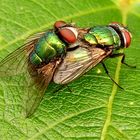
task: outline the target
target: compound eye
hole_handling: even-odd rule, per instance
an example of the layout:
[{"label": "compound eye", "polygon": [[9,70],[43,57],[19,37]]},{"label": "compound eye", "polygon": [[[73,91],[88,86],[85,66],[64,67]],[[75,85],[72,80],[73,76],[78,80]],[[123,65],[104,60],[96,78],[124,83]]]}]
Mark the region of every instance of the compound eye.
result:
[{"label": "compound eye", "polygon": [[56,29],[66,26],[66,22],[62,21],[56,21],[54,24],[54,26]]},{"label": "compound eye", "polygon": [[115,26],[119,24],[120,23],[116,22],[112,22],[108,25]]},{"label": "compound eye", "polygon": [[70,44],[76,42],[78,34],[77,30],[75,28],[71,27],[64,27],[66,28],[61,28],[59,31],[59,33],[62,39],[66,42]]},{"label": "compound eye", "polygon": [[122,25],[124,24],[117,22],[111,22],[111,24],[115,24]]},{"label": "compound eye", "polygon": [[121,24],[118,22],[112,22],[109,24]]},{"label": "compound eye", "polygon": [[130,46],[132,35],[131,34],[126,28],[123,24],[117,22],[113,22],[109,24],[111,26],[120,31],[120,35],[121,34],[123,38],[122,38],[124,42],[124,47],[128,48]]},{"label": "compound eye", "polygon": [[123,31],[122,29],[122,33],[124,40],[124,47],[128,48],[130,45],[132,36],[130,32],[128,32],[125,28]]}]

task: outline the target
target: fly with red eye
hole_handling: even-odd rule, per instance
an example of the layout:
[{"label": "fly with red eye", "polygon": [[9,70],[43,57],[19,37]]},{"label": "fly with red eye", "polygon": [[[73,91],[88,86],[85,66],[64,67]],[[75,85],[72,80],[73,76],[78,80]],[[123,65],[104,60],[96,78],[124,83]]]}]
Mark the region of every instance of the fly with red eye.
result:
[{"label": "fly with red eye", "polygon": [[[132,37],[130,32],[121,24],[117,22],[113,22],[108,25],[102,26],[101,25],[92,27],[90,28],[78,29],[78,35],[79,33],[78,39],[80,43],[79,42],[79,47],[72,51],[73,52],[68,52],[68,53],[63,61],[58,68],[57,68],[53,78],[53,81],[58,84],[67,84],[72,81],[79,77],[89,70],[90,69],[94,67],[98,64],[100,63],[104,66],[105,71],[110,78],[116,85],[122,89],[124,89],[116,83],[110,75],[106,66],[104,63],[104,59],[107,58],[112,58],[122,56],[122,63],[130,67],[135,68],[135,66],[131,66],[126,63],[125,62],[125,54],[123,53],[117,53],[117,51],[123,48],[127,48],[130,46],[131,40]],[[58,27],[60,33],[63,38],[66,34],[61,33],[61,29],[60,26]],[[59,23],[59,25],[60,25],[59,21],[57,24]]]},{"label": "fly with red eye", "polygon": [[61,21],[56,21],[53,28],[48,30],[45,32],[39,33],[29,38],[27,42],[22,46],[11,53],[5,58],[0,62],[0,78],[3,77],[9,78],[15,85],[19,85],[19,81],[15,81],[14,77],[22,75],[23,80],[20,79],[22,86],[25,88],[21,91],[24,96],[23,108],[25,116],[28,117],[33,114],[36,109],[40,103],[50,82],[53,82],[57,84],[64,85],[69,83],[73,81],[84,74],[88,71],[93,68],[100,63],[102,64],[107,74],[114,83],[121,88],[112,78],[109,73],[103,61],[107,58],[112,58],[122,56],[122,63],[130,67],[134,67],[125,63],[125,54],[117,52],[119,50],[123,48],[129,48],[131,41],[131,34],[123,25],[116,22],[112,23],[108,25],[100,25],[92,27],[84,28],[80,28],[68,23]]}]

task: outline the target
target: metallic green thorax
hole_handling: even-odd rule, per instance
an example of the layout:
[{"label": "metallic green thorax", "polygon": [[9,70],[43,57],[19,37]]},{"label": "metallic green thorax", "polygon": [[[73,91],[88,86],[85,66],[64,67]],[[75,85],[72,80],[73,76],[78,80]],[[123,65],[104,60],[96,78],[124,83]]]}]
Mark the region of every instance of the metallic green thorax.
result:
[{"label": "metallic green thorax", "polygon": [[98,26],[91,28],[89,32],[90,33],[85,34],[84,39],[92,45],[96,45],[98,44],[102,46],[107,46],[114,45],[112,46],[116,47],[120,46],[121,42],[120,38],[118,34],[112,27],[102,26]]},{"label": "metallic green thorax", "polygon": [[56,57],[61,56],[65,54],[65,45],[58,37],[53,31],[49,31],[47,32],[46,32],[44,36],[40,38],[38,42],[35,46],[34,50],[31,54],[30,56],[30,60],[32,64],[39,65],[43,62],[47,63],[51,60]]}]

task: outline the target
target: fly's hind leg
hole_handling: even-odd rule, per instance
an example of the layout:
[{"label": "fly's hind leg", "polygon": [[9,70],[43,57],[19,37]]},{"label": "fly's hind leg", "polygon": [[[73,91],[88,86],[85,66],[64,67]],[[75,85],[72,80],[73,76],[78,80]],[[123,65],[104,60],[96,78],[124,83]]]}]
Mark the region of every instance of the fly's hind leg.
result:
[{"label": "fly's hind leg", "polygon": [[108,75],[112,82],[116,84],[119,88],[125,90],[112,78],[108,70],[107,69],[106,65],[102,62],[103,63],[101,63],[107,75]]},{"label": "fly's hind leg", "polygon": [[136,66],[134,66],[130,65],[125,62],[125,54],[123,53],[116,53],[118,54],[114,54],[110,55],[110,58],[113,58],[122,56],[122,58],[121,63],[131,68],[136,68]]}]

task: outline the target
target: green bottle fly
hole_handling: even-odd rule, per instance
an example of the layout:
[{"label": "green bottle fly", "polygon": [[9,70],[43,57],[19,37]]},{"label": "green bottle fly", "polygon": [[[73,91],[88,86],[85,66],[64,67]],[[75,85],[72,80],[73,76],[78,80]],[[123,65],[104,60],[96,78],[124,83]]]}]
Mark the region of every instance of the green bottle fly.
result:
[{"label": "green bottle fly", "polygon": [[[44,32],[39,33],[29,38],[26,44],[23,45],[11,53],[0,62],[0,78],[8,80],[9,82],[23,87],[21,91],[23,100],[21,105],[22,107],[20,111],[27,117],[31,116],[39,105],[43,97],[48,86],[52,82],[59,84],[67,84],[75,80],[100,63],[102,64],[105,71],[110,78],[117,86],[121,88],[118,84],[110,75],[104,63],[104,59],[108,58],[112,58],[122,56],[121,62],[127,66],[132,67],[125,62],[125,54],[116,51],[122,48],[128,48],[131,43],[131,33],[123,25],[116,22],[111,23],[105,26],[99,26],[84,28],[77,27],[72,24],[67,23],[63,21],[55,21],[53,28],[48,30]],[[12,90],[8,90],[8,92]],[[9,83],[8,86],[9,89]],[[18,115],[19,118],[19,112]]]}]

